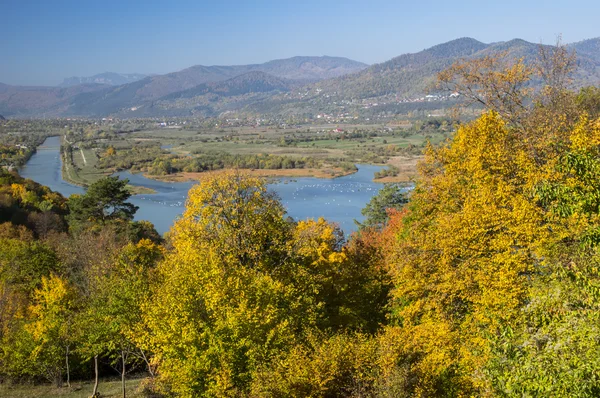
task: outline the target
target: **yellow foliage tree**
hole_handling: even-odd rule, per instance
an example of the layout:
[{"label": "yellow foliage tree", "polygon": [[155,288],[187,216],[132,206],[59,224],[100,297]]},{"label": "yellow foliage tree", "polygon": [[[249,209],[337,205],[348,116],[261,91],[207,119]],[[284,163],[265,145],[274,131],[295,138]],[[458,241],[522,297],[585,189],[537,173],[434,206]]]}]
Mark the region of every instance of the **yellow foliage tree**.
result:
[{"label": "yellow foliage tree", "polygon": [[515,326],[524,304],[530,299],[530,288],[535,276],[548,266],[547,260],[556,256],[564,241],[598,241],[598,204],[595,185],[591,182],[598,174],[592,160],[597,158],[600,128],[583,117],[578,124],[559,135],[523,136],[522,129],[508,127],[496,112],[488,112],[474,122],[459,128],[452,141],[437,149],[428,147],[424,161],[420,166],[420,177],[413,193],[404,228],[399,232],[390,269],[394,282],[394,313],[396,326],[387,331],[403,342],[397,349],[397,357],[419,357],[412,368],[422,378],[417,393],[430,396],[436,388],[449,382],[463,394],[482,394],[490,388],[483,369],[491,357],[495,338]]},{"label": "yellow foliage tree", "polygon": [[67,384],[70,388],[69,354],[74,344],[74,321],[77,305],[77,295],[75,289],[64,279],[55,275],[42,278],[41,288],[34,290],[33,303],[30,307],[32,322],[26,326],[36,344],[31,356],[32,361],[40,363],[46,375],[60,387],[62,383],[62,371],[66,371]]},{"label": "yellow foliage tree", "polygon": [[[265,181],[248,175],[234,172],[208,177],[190,191],[186,209],[169,234],[171,248],[159,266],[152,299],[143,311],[147,332],[141,336],[141,345],[155,353],[155,363],[159,369],[158,385],[180,396],[237,396],[250,393],[251,385],[271,363],[299,345],[306,344],[315,330],[326,335],[341,328],[360,329],[371,325],[381,318],[376,316],[386,295],[378,284],[379,273],[372,273],[367,262],[353,263],[348,253],[342,249],[343,237],[338,228],[322,219],[302,221],[296,224],[284,218],[285,212],[280,202],[267,188]],[[362,294],[370,290],[376,293]]]}]

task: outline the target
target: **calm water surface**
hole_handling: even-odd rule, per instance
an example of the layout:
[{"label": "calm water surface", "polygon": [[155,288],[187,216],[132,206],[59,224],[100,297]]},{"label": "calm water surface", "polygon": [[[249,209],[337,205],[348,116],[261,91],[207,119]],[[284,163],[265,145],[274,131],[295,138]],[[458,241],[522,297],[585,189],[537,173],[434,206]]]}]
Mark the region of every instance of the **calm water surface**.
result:
[{"label": "calm water surface", "polygon": [[[290,216],[296,219],[324,217],[339,224],[347,235],[357,229],[353,219],[362,220],[361,210],[384,184],[371,182],[374,174],[381,166],[358,165],[359,169],[357,173],[348,176],[332,179],[303,178],[283,179],[279,182],[269,185],[280,197]],[[130,201],[139,207],[135,220],[150,220],[162,235],[170,228],[174,221],[183,211],[188,191],[194,183],[190,182],[178,183],[167,183],[146,178],[140,174],[132,174],[128,172],[121,172],[116,174],[130,180],[130,184],[144,186],[154,189],[158,193],[152,194],[133,195]],[[83,193],[85,189],[63,181],[61,173],[61,160],[59,155],[60,137],[49,137],[21,170],[20,174],[67,196],[76,193]]]}]

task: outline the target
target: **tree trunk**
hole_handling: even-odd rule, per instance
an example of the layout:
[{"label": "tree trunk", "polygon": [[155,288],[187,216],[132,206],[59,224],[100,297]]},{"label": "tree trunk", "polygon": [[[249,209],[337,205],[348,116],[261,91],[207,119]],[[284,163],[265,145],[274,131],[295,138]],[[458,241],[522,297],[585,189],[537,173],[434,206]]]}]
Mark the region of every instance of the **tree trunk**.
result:
[{"label": "tree trunk", "polygon": [[141,355],[147,366],[149,374],[150,374],[153,379],[155,376],[154,371],[153,373],[152,367],[143,350],[140,349],[140,351]]},{"label": "tree trunk", "polygon": [[96,354],[94,357],[95,379],[95,382],[92,397],[94,397],[95,398],[97,396],[98,388],[98,357]]},{"label": "tree trunk", "polygon": [[126,391],[125,380],[126,366],[126,362],[125,353],[122,349],[121,353],[122,361],[122,394],[123,398],[126,398]]},{"label": "tree trunk", "polygon": [[62,388],[62,374],[60,370],[59,369],[57,373],[55,376],[55,383],[57,388]]},{"label": "tree trunk", "polygon": [[67,346],[66,349],[66,355],[65,359],[66,363],[66,373],[67,381],[66,379],[67,387],[69,388],[71,387],[70,382],[70,377],[69,358],[69,346]]}]

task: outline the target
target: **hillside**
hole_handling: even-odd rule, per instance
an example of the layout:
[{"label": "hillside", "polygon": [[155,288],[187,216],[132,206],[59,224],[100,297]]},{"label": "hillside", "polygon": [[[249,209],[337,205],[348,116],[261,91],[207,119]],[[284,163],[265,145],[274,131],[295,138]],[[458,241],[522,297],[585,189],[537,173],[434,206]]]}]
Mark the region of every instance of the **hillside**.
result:
[{"label": "hillside", "polygon": [[89,84],[63,88],[61,87],[44,87],[12,86],[0,83],[0,113],[6,116],[29,116],[38,117],[53,116],[67,113],[72,99],[78,95],[85,93],[90,93],[103,90],[106,86],[95,84]]},{"label": "hillside", "polygon": [[182,98],[191,98],[212,93],[224,96],[232,96],[250,93],[277,91],[288,91],[293,83],[263,72],[254,71],[220,82],[214,82],[202,84],[190,89],[171,94],[160,99],[163,100],[170,100]]},{"label": "hillside", "polygon": [[65,78],[59,87],[69,87],[84,84],[100,84],[114,86],[132,83],[148,76],[146,75],[137,73],[127,74],[123,74],[111,72],[103,73],[88,77],[75,77]]},{"label": "hillside", "polygon": [[276,94],[288,91],[298,84],[290,80],[282,79],[263,72],[253,71],[224,81],[205,83],[190,89],[170,94],[155,101],[131,108],[125,109],[118,113],[119,117],[164,116],[171,115],[186,116],[190,115],[201,116],[218,116],[221,112],[239,109],[249,104],[259,102]]},{"label": "hillside", "polygon": [[[301,84],[338,76],[343,74],[357,72],[367,67],[365,64],[344,58],[323,56],[325,57],[296,57],[272,61],[262,64],[227,66],[206,66],[198,65],[176,72],[163,75],[149,76],[137,81],[117,86],[104,85],[81,85],[63,88],[47,87],[28,87],[6,86],[11,88],[4,90],[0,85],[0,110],[10,115],[24,115],[37,117],[41,113],[53,116],[67,115],[88,116],[103,116],[119,112],[124,109],[142,106],[174,93],[188,90],[203,84],[223,81],[252,72],[262,72],[281,79],[289,79]],[[7,90],[11,92],[3,96]]]},{"label": "hillside", "polygon": [[[429,48],[415,54],[405,54],[380,64],[373,65],[358,73],[317,82],[290,93],[278,95],[259,103],[251,104],[245,111],[285,115],[314,113],[367,112],[366,115],[381,112],[404,113],[419,109],[435,110],[444,107],[444,103],[427,101],[424,97],[436,82],[437,74],[460,59],[476,58],[506,52],[509,58],[522,58],[530,65],[534,63],[539,53],[539,44],[531,43],[521,39],[514,39],[510,41],[486,44],[471,38],[461,38]],[[600,84],[600,39],[592,39],[569,45],[577,54],[577,67],[572,77],[574,88]]]},{"label": "hillside", "polygon": [[578,69],[575,77],[576,82],[579,86],[592,85],[600,85],[600,80],[598,77],[600,74],[600,38],[594,38],[575,43],[569,45],[577,54]]},{"label": "hillside", "polygon": [[[383,63],[374,65],[356,74],[316,83],[313,88],[320,89],[323,95],[334,95],[345,99],[378,97],[388,95],[392,95],[409,98],[424,95],[436,80],[437,74],[458,60],[466,58],[477,58],[506,51],[510,57],[519,58],[523,57],[527,63],[532,63],[538,53],[539,45],[519,39],[491,44],[486,44],[470,38],[461,38],[429,48],[414,54],[405,54]],[[600,62],[587,62],[592,59],[586,56],[585,63],[581,64],[588,72],[594,74],[600,79],[600,70],[595,71]]]},{"label": "hillside", "polygon": [[579,55],[584,55],[588,57],[593,58],[600,61],[600,38],[594,38],[570,44],[569,47],[573,48]]},{"label": "hillside", "polygon": [[128,91],[135,90],[134,98],[139,101],[146,101],[158,99],[172,93],[186,90],[202,84],[222,81],[251,72],[263,72],[279,78],[301,81],[312,81],[325,79],[359,71],[367,67],[367,65],[344,58],[336,57],[295,57],[287,59],[276,60],[261,64],[229,66],[194,66],[181,71],[153,77],[142,80],[142,86],[136,84],[114,89],[120,91]]},{"label": "hillside", "polygon": [[470,38],[462,38],[432,47],[418,53],[401,55],[383,63],[374,65],[355,75],[342,77],[315,84],[315,88],[320,89],[327,93],[337,95],[346,98],[362,98],[375,97],[390,94],[395,94],[403,96],[418,95],[423,93],[428,85],[434,81],[437,73],[450,65],[458,59],[472,56],[490,46]]}]

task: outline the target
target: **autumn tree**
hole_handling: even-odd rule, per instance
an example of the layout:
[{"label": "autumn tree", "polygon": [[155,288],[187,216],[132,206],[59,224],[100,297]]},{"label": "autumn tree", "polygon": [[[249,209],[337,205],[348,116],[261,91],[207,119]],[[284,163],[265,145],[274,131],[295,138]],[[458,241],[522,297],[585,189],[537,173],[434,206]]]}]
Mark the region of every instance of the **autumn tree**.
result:
[{"label": "autumn tree", "polygon": [[61,388],[63,369],[66,373],[66,383],[70,388],[70,368],[69,355],[75,343],[74,334],[74,321],[77,309],[77,292],[66,280],[55,275],[51,275],[47,277],[43,277],[41,287],[35,290],[32,304],[30,308],[32,320],[26,327],[33,337],[36,346],[31,354],[31,360],[43,366],[44,374],[59,387]]},{"label": "autumn tree", "polygon": [[600,154],[598,150],[600,142],[600,127],[597,121],[590,121],[584,116],[570,133],[568,141],[564,143],[564,153],[549,165],[548,175],[534,188],[534,196],[537,203],[543,210],[552,229],[561,238],[547,255],[543,268],[537,269],[528,294],[530,298],[521,315],[509,332],[496,336],[494,356],[486,367],[496,393],[504,395],[541,395],[563,397],[585,397],[597,395],[600,388],[598,377],[600,373],[600,364],[597,360],[598,346],[595,340],[597,334],[600,278],[597,249],[600,239],[600,204],[596,182],[600,176]]},{"label": "autumn tree", "polygon": [[206,178],[190,191],[184,214],[175,224],[170,234],[172,248],[158,268],[158,281],[153,294],[154,299],[145,309],[145,320],[149,330],[146,337],[146,349],[155,352],[155,360],[160,369],[159,380],[163,386],[180,396],[223,395],[246,391],[254,368],[260,363],[268,361],[273,352],[293,343],[295,336],[293,316],[299,304],[295,302],[292,289],[274,277],[275,270],[282,265],[285,256],[284,243],[289,227],[285,220],[283,207],[268,190],[264,181],[242,174],[233,173]]},{"label": "autumn tree", "polygon": [[[311,335],[329,336],[342,331],[373,331],[382,320],[388,292],[381,269],[373,269],[359,251],[347,252],[343,247],[344,239],[340,229],[322,219],[293,222],[286,220],[283,206],[268,189],[265,180],[233,172],[206,178],[191,190],[183,217],[177,221],[169,235],[171,248],[157,268],[158,274],[151,301],[144,309],[144,320],[149,330],[142,340],[146,342],[145,348],[155,353],[154,362],[159,368],[158,382],[162,388],[181,396],[218,396],[250,393],[252,384],[265,368],[296,346],[307,344]],[[352,262],[360,257],[363,261]]]},{"label": "autumn tree", "polygon": [[526,64],[524,58],[513,59],[506,53],[499,53],[475,59],[461,60],[438,74],[438,88],[446,91],[459,93],[465,100],[463,106],[478,105],[497,112],[500,116],[514,125],[521,125],[523,116],[528,112],[528,98],[532,96],[532,91],[528,84],[534,73],[534,69]]},{"label": "autumn tree", "polygon": [[[385,332],[399,342],[395,358],[412,358],[411,371],[418,380],[415,395],[516,395],[589,396],[595,392],[598,384],[578,382],[597,374],[596,362],[591,361],[585,366],[577,363],[578,355],[595,356],[594,342],[587,337],[594,334],[595,288],[598,278],[594,251],[598,244],[599,208],[597,187],[600,132],[597,122],[582,116],[575,122],[565,121],[558,130],[533,122],[539,115],[517,126],[506,122],[493,110],[470,124],[460,127],[452,141],[438,148],[428,147],[410,203],[389,264],[394,283],[392,312],[394,323]],[[577,372],[555,384],[562,371],[575,367]],[[536,126],[538,134],[523,134],[527,126]],[[551,366],[542,364],[557,355],[562,359]],[[562,342],[560,350],[546,337]],[[570,331],[560,332],[568,324]]]},{"label": "autumn tree", "polygon": [[[88,358],[93,355],[95,363],[100,355],[105,356],[121,375],[122,383],[122,394],[125,398],[125,381],[128,365],[143,362],[148,363],[148,356],[135,345],[141,326],[141,307],[149,298],[150,273],[161,254],[161,249],[148,240],[142,240],[136,244],[130,243],[121,249],[115,259],[103,267],[94,268],[89,270],[90,293],[87,298],[84,310],[79,319],[83,334],[81,343],[83,352],[88,353]],[[153,368],[149,367],[151,373]]]},{"label": "autumn tree", "polygon": [[442,90],[459,93],[464,100],[460,106],[466,107],[474,105],[497,112],[511,127],[519,129],[524,135],[531,134],[545,127],[563,130],[576,121],[578,114],[575,109],[575,98],[570,89],[571,75],[576,65],[575,53],[562,44],[559,36],[555,46],[539,45],[537,57],[533,60],[511,57],[509,53],[503,52],[479,58],[461,60],[439,73],[437,87]]}]

